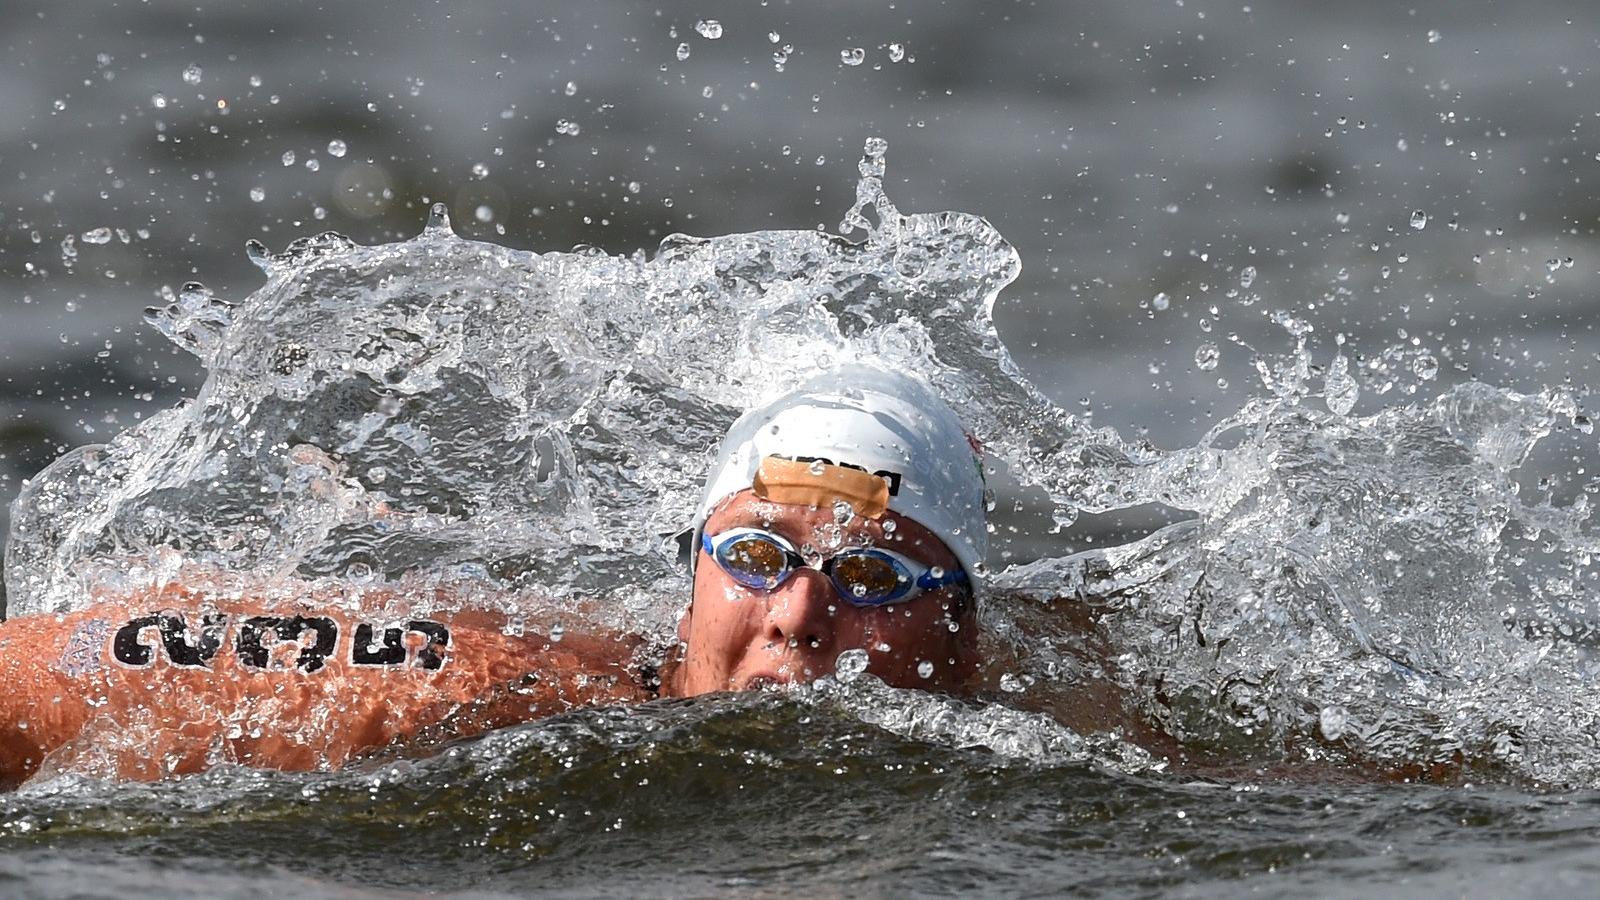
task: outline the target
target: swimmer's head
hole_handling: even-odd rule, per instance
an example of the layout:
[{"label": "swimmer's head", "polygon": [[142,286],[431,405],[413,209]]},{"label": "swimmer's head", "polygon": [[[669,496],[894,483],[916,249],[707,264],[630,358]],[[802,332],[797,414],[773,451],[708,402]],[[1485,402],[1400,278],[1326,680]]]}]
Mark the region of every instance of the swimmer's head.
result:
[{"label": "swimmer's head", "polygon": [[972,601],[987,540],[982,465],[977,446],[949,407],[921,380],[861,364],[832,370],[738,419],[725,439],[696,518],[693,544],[695,585],[692,603],[679,626],[686,652],[667,689],[676,695],[743,689],[771,682],[804,682],[833,672],[841,654],[848,652],[870,672],[892,685],[950,688],[964,681],[975,666],[976,632]]},{"label": "swimmer's head", "polygon": [[855,515],[876,519],[886,510],[915,521],[942,540],[969,576],[976,578],[987,547],[983,470],[979,444],[945,402],[923,380],[862,364],[842,366],[812,378],[793,391],[746,413],[730,428],[710,476],[694,524],[698,533],[718,504],[739,491],[751,489],[764,499],[832,507],[838,502],[848,503]]}]

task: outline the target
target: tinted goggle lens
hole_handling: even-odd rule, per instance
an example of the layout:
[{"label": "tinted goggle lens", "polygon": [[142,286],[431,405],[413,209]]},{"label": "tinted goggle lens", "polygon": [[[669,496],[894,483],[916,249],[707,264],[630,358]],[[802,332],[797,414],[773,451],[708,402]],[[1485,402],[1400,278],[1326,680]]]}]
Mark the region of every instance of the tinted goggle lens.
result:
[{"label": "tinted goggle lens", "polygon": [[766,588],[772,587],[781,581],[788,568],[787,552],[773,541],[754,535],[747,535],[724,543],[717,551],[717,558],[722,567],[736,580],[748,586]]},{"label": "tinted goggle lens", "polygon": [[866,604],[881,604],[899,596],[910,585],[910,580],[890,558],[863,551],[840,555],[832,561],[830,574],[840,594],[855,603]]}]

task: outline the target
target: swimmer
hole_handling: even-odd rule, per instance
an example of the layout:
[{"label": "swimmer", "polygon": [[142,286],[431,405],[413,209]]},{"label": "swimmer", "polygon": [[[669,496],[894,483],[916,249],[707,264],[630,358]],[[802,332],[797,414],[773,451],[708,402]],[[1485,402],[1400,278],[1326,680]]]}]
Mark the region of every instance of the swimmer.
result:
[{"label": "swimmer", "polygon": [[70,614],[36,614],[0,624],[0,787],[61,770],[146,781],[228,764],[287,770],[317,770],[435,738],[462,737],[579,708],[808,682],[831,673],[846,652],[889,685],[953,692],[971,686],[979,670],[976,614],[987,535],[981,450],[954,413],[922,380],[868,366],[847,366],[822,375],[738,419],[725,438],[684,544],[694,584],[675,650],[662,660],[646,660],[646,641],[637,635],[544,634],[511,627],[504,615],[483,611],[409,615],[394,610],[448,607],[448,597],[406,598],[382,591],[276,600],[222,583],[172,585],[129,596],[100,596],[94,605]]}]

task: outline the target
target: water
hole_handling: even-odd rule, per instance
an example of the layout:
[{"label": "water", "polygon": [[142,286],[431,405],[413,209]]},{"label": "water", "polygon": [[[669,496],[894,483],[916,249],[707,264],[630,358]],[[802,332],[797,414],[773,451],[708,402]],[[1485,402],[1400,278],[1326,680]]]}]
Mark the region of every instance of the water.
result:
[{"label": "water", "polygon": [[[491,896],[535,893],[1064,892],[1528,895],[1593,891],[1596,793],[1589,383],[1595,342],[1581,324],[1593,282],[1582,102],[1593,35],[1581,5],[1529,14],[1483,4],[1319,11],[1204,9],[1192,2],[1155,9],[942,8],[861,18],[703,7],[657,22],[650,8],[566,9],[537,24],[500,10],[440,21],[420,8],[394,36],[297,13],[149,8],[76,23],[46,5],[11,10],[13,41],[53,50],[10,88],[35,115],[6,136],[7,372],[3,445],[9,486],[67,447],[87,443],[29,486],[17,508],[6,573],[11,613],[81,605],[87,588],[225,568],[334,584],[393,579],[537,617],[593,595],[606,623],[663,635],[685,593],[663,539],[684,520],[709,445],[738,409],[837,357],[868,355],[917,367],[973,417],[996,462],[996,594],[985,610],[994,690],[970,704],[890,691],[864,678],[800,691],[586,712],[340,773],[289,775],[229,770],[152,787],[50,776],[0,806],[0,876],[18,897],[160,889],[181,896],[461,891]],[[1155,735],[1080,735],[1047,714],[1092,685],[1115,684]],[[232,249],[248,235],[281,244],[327,227],[350,234],[247,255]],[[848,246],[807,228],[833,225],[855,186]],[[847,167],[867,133],[891,138],[868,148],[857,181]],[[1081,612],[1101,623],[1093,641],[1062,620]],[[270,55],[246,36],[286,35]],[[985,213],[904,216],[899,208]]]},{"label": "water", "polygon": [[[479,605],[669,638],[684,593],[666,538],[688,517],[708,450],[740,409],[840,359],[867,358],[921,372],[965,412],[991,454],[1022,485],[1045,491],[1063,520],[1156,504],[1191,516],[1138,542],[999,570],[982,621],[997,694],[971,703],[887,688],[853,670],[802,691],[579,713],[343,773],[296,776],[225,770],[165,787],[107,786],[72,771],[49,770],[12,801],[3,822],[19,842],[94,846],[150,831],[203,860],[233,832],[257,846],[319,822],[414,820],[402,885],[440,868],[432,887],[506,886],[534,869],[572,890],[603,892],[642,882],[595,878],[610,853],[698,843],[675,825],[747,790],[760,801],[738,817],[755,856],[795,841],[793,796],[817,797],[802,844],[854,850],[766,865],[707,866],[679,889],[792,887],[794,868],[819,868],[818,881],[889,884],[913,864],[928,886],[993,877],[971,846],[997,840],[1057,847],[1047,865],[1083,881],[1069,851],[1085,817],[1108,828],[1081,840],[1116,843],[1125,818],[1102,810],[1133,792],[1152,863],[1185,877],[1113,871],[1081,887],[1184,884],[1292,862],[1281,842],[1265,850],[1240,835],[1278,805],[1357,803],[1322,781],[1405,779],[1582,788],[1600,783],[1586,621],[1593,620],[1587,499],[1522,498],[1514,475],[1539,441],[1578,416],[1567,391],[1523,395],[1475,382],[1357,418],[1342,354],[1320,379],[1303,323],[1281,316],[1287,352],[1257,356],[1264,391],[1192,447],[1164,452],[1064,412],[1023,378],[991,321],[997,294],[1019,274],[1018,254],[986,220],[961,213],[903,215],[885,192],[887,142],[867,140],[855,202],[840,225],[861,243],[809,231],[667,238],[654,256],[526,252],[458,238],[442,205],[413,240],[367,248],[330,233],[277,252],[248,248],[268,283],[237,304],[192,283],[149,313],[152,324],[210,371],[197,396],[102,445],[75,449],[33,479],[16,503],[5,571],[13,615],[81,608],[92,594],[224,571],[359,586],[380,578],[416,590],[446,584],[450,606]],[[1116,688],[1130,725],[1113,732],[1075,731],[1045,713],[1098,684]],[[372,848],[349,844],[316,868],[340,883],[396,848],[375,833]],[[1472,809],[1475,793],[1418,788],[1395,795],[1367,787],[1354,798]],[[260,860],[303,871],[304,838]],[[1063,604],[1091,610],[1101,638],[1084,637]],[[1300,852],[1329,858],[1362,832]],[[895,807],[880,836],[854,823]],[[483,855],[463,871],[448,863],[466,847]],[[138,744],[140,725],[128,721],[118,739]],[[904,822],[968,820],[928,831]]]}]

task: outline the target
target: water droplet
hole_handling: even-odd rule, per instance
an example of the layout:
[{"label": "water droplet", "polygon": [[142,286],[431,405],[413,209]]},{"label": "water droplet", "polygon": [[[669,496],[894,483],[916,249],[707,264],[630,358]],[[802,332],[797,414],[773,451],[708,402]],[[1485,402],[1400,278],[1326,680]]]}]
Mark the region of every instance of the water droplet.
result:
[{"label": "water droplet", "polygon": [[110,242],[112,238],[112,231],[107,227],[99,227],[86,232],[81,235],[82,240],[86,243],[93,244],[105,244]]},{"label": "water droplet", "polygon": [[840,58],[842,63],[847,66],[858,66],[863,63],[865,56],[865,52],[863,48],[857,47],[844,49],[840,51]]},{"label": "water droplet", "polygon": [[1424,229],[1428,223],[1429,218],[1425,211],[1421,210],[1416,210],[1411,213],[1410,222],[1411,228],[1418,230]]},{"label": "water droplet", "polygon": [[182,70],[182,79],[186,84],[193,85],[197,85],[201,83],[203,75],[203,69],[197,64],[191,63]]},{"label": "water droplet", "polygon": [[477,206],[474,212],[474,216],[476,220],[483,223],[487,223],[492,221],[494,217],[493,208],[486,204]]},{"label": "water droplet", "polygon": [[249,189],[249,196],[252,201],[259,203],[264,201],[266,194],[264,188],[257,186]]},{"label": "water droplet", "polygon": [[1572,421],[1573,426],[1579,431],[1584,434],[1592,434],[1594,429],[1592,420],[1586,414],[1578,413],[1573,416]]},{"label": "water droplet", "polygon": [[286,167],[291,166],[295,163],[297,157],[295,151],[286,149],[280,157],[282,165]]},{"label": "water droplet", "polygon": [[1436,29],[1430,29],[1426,36],[1427,42],[1431,44],[1440,42],[1442,38],[1440,31]]},{"label": "water droplet", "polygon": [[691,49],[689,44],[685,42],[679,44],[676,50],[676,58],[680,61],[688,60],[691,54]]},{"label": "water droplet", "polygon": [[835,677],[839,682],[847,684],[854,682],[858,677],[866,671],[869,661],[868,652],[860,647],[842,652],[836,659],[835,666]]},{"label": "water droplet", "polygon": [[247,258],[262,271],[270,274],[272,263],[270,252],[264,243],[255,239],[249,239],[245,246]]},{"label": "water droplet", "polygon": [[1337,740],[1343,736],[1348,726],[1348,713],[1342,706],[1330,705],[1321,709],[1319,716],[1319,727],[1324,737],[1329,740]]},{"label": "water droplet", "polygon": [[904,59],[905,55],[905,48],[903,44],[897,43],[890,43],[888,46],[888,53],[891,62],[898,63]]},{"label": "water droplet", "polygon": [[158,92],[151,96],[151,103],[154,108],[163,109],[168,105],[168,100],[162,93]]},{"label": "water droplet", "polygon": [[1340,352],[1335,357],[1326,376],[1324,387],[1324,397],[1330,411],[1339,416],[1347,416],[1354,407],[1359,396],[1359,386],[1349,372],[1348,359]]},{"label": "water droplet", "polygon": [[630,181],[627,185],[627,189],[630,194],[638,194],[642,187],[640,182],[636,181]]},{"label": "water droplet", "polygon": [[930,678],[934,670],[934,666],[931,661],[923,660],[918,663],[917,668],[917,672],[920,677],[924,679]]},{"label": "water droplet", "polygon": [[819,477],[823,475],[825,470],[824,465],[820,460],[813,460],[808,466],[808,471],[812,476]]},{"label": "water droplet", "polygon": [[1200,344],[1195,353],[1195,364],[1201,371],[1211,371],[1217,367],[1220,356],[1220,350],[1216,343],[1208,341]]},{"label": "water droplet", "polygon": [[577,84],[573,81],[567,81],[564,87],[564,94],[569,97],[575,95],[577,91]]},{"label": "water droplet", "polygon": [[1253,266],[1246,266],[1240,271],[1239,284],[1242,289],[1247,289],[1251,287],[1257,276],[1257,269]]},{"label": "water droplet", "polygon": [[252,75],[248,77],[248,82],[251,87],[259,87],[263,84],[262,78],[258,75]]},{"label": "water droplet", "polygon": [[722,37],[723,33],[723,27],[718,19],[707,19],[698,21],[695,27],[697,32],[703,37],[709,40],[716,40]]},{"label": "water droplet", "polygon": [[897,526],[895,521],[891,519],[885,519],[882,524],[882,530],[884,534],[893,534],[896,530]]},{"label": "water droplet", "polygon": [[1170,305],[1170,297],[1164,292],[1159,292],[1152,298],[1151,305],[1157,311],[1164,311],[1168,309]]},{"label": "water droplet", "polygon": [[561,642],[565,634],[565,628],[559,623],[552,626],[550,630],[549,637],[552,642]]},{"label": "water droplet", "polygon": [[482,179],[487,178],[490,173],[489,167],[485,164],[481,162],[476,162],[471,168],[472,175],[478,179]]},{"label": "water droplet", "polygon": [[1001,676],[999,684],[1001,690],[1008,693],[1020,693],[1026,690],[1026,685],[1023,680],[1015,674],[1010,672],[1006,672]]},{"label": "water droplet", "polygon": [[337,158],[341,158],[347,153],[347,145],[342,139],[337,139],[330,140],[327,146],[327,151],[329,155]]},{"label": "water droplet", "polygon": [[581,130],[579,124],[574,121],[563,119],[558,119],[556,126],[556,130],[558,134],[570,136],[577,136]]},{"label": "water droplet", "polygon": [[428,219],[425,226],[426,231],[430,232],[451,231],[451,226],[447,206],[442,202],[435,202],[430,207]]},{"label": "water droplet", "polygon": [[1438,375],[1439,365],[1437,358],[1430,354],[1422,354],[1415,359],[1412,364],[1412,371],[1416,376],[1425,381],[1431,381]]}]

